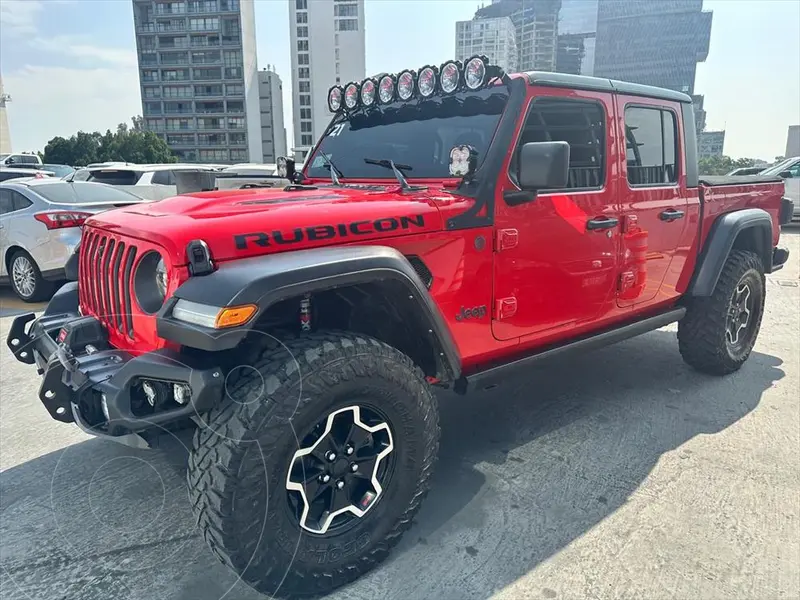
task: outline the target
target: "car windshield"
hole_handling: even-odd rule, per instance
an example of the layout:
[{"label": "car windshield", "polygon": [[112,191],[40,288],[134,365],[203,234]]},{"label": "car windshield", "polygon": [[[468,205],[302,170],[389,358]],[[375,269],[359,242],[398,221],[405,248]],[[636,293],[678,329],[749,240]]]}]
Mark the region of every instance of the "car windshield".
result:
[{"label": "car windshield", "polygon": [[142,171],[137,171],[125,169],[112,169],[90,170],[88,180],[113,185],[135,185],[142,175]]},{"label": "car windshield", "polygon": [[75,171],[71,166],[63,165],[45,164],[40,167],[46,171],[52,172],[56,177],[61,178]]},{"label": "car windshield", "polygon": [[313,155],[306,163],[306,176],[316,178],[329,178],[330,172],[322,152],[331,160],[343,178],[392,178],[392,172],[384,166],[366,163],[365,158],[377,161],[391,161],[411,167],[403,171],[406,178],[451,178],[449,171],[449,155],[453,146],[467,144],[473,146],[478,154],[478,166],[482,163],[508,99],[508,94],[504,85],[478,91],[392,104],[359,110],[348,117],[337,117]]},{"label": "car windshield", "polygon": [[7,158],[7,157],[11,155],[7,153],[5,154],[0,154],[0,160],[3,160]]},{"label": "car windshield", "polygon": [[140,198],[123,190],[109,186],[86,182],[58,182],[30,185],[31,189],[51,203],[66,204],[106,203],[111,204],[139,202]]},{"label": "car windshield", "polygon": [[773,175],[777,175],[785,170],[790,166],[796,161],[800,160],[798,157],[792,157],[784,160],[769,168],[762,171],[761,174],[767,176]]}]

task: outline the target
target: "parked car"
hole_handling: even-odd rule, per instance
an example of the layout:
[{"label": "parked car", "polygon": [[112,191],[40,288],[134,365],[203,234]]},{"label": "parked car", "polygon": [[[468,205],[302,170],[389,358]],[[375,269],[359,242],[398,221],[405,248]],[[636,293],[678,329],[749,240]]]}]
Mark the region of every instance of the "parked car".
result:
[{"label": "parked car", "polygon": [[794,211],[792,217],[793,222],[800,221],[800,157],[793,157],[784,160],[763,171],[761,174],[767,176],[778,176],[784,178],[785,190],[785,197],[792,201],[794,206]]},{"label": "parked car", "polygon": [[53,292],[58,282],[63,281],[65,264],[80,240],[81,227],[88,216],[107,209],[139,203],[144,200],[125,191],[101,184],[82,182],[68,183],[56,178],[30,178],[5,181],[0,186],[0,282],[10,284],[15,294],[27,303],[47,299]]},{"label": "parked car", "polygon": [[42,161],[38,155],[29,153],[8,153],[6,154],[0,154],[0,165],[11,166],[11,165],[28,164],[42,165]]},{"label": "parked car", "polygon": [[[14,319],[7,344],[19,361],[38,366],[43,379],[39,400],[53,418],[105,439],[147,448],[163,432],[184,423],[197,426],[188,462],[189,497],[200,530],[215,556],[268,597],[321,596],[356,579],[381,562],[411,525],[430,486],[441,434],[434,385],[465,393],[522,368],[534,378],[538,361],[616,342],[677,322],[677,351],[696,370],[721,376],[741,369],[756,343],[767,293],[764,276],[783,267],[790,253],[779,245],[781,224],[792,214],[779,177],[700,177],[692,99],[676,91],[592,77],[535,71],[508,76],[479,56],[464,64],[454,62],[331,88],[327,99],[333,118],[292,186],[200,193],[96,215],[86,222],[75,281],[63,287],[37,321],[32,313]],[[613,372],[602,392],[613,396]]]},{"label": "parked car", "polygon": [[751,167],[743,167],[735,169],[728,173],[727,172],[727,176],[746,176],[759,174],[767,168],[765,164],[765,166]]},{"label": "parked car", "polygon": [[15,166],[18,169],[23,169],[47,172],[52,175],[61,178],[63,178],[75,171],[73,167],[67,165],[34,163],[16,163]]},{"label": "parked car", "polygon": [[28,167],[24,168],[18,168],[0,167],[0,182],[14,179],[25,178],[35,178],[50,177],[54,176],[54,172],[36,168],[32,168]]},{"label": "parked car", "polygon": [[163,199],[178,194],[175,173],[181,171],[197,172],[202,171],[214,171],[216,167],[207,165],[183,164],[174,164],[112,164],[82,168],[65,178],[68,181],[86,181],[103,183],[127,190],[143,198],[154,201]]}]

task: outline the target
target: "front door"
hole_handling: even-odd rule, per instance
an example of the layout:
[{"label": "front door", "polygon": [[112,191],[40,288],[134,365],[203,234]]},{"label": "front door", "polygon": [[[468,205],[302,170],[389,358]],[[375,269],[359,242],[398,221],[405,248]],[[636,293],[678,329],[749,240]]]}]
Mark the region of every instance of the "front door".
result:
[{"label": "front door", "polygon": [[614,201],[610,164],[611,148],[615,148],[614,108],[610,95],[585,91],[562,91],[550,89],[547,96],[532,98],[517,146],[528,142],[549,141],[567,141],[570,145],[569,185],[566,189],[539,192],[534,200],[515,205],[503,196],[516,189],[515,161],[513,156],[507,181],[500,182],[496,205],[496,235],[494,265],[494,293],[493,334],[497,339],[506,340],[541,332],[568,328],[597,319],[613,307],[618,256],[618,221],[620,208]]}]

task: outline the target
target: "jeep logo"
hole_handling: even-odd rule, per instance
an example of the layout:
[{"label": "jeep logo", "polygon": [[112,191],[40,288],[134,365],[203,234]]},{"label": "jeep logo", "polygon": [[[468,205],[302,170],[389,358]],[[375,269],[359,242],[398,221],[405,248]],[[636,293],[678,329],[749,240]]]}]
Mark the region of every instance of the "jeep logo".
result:
[{"label": "jeep logo", "polygon": [[456,316],[456,320],[460,321],[468,319],[477,319],[485,317],[487,312],[487,309],[485,305],[481,305],[473,308],[468,308],[462,307],[460,312]]}]

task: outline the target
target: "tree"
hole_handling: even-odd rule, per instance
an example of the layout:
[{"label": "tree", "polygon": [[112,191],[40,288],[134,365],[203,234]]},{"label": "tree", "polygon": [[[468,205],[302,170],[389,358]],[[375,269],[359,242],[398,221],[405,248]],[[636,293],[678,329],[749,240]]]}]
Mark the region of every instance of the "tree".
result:
[{"label": "tree", "polygon": [[755,159],[743,158],[734,160],[727,156],[716,155],[700,158],[698,162],[699,166],[699,171],[701,175],[723,175],[737,168],[752,167],[755,163]]},{"label": "tree", "polygon": [[66,164],[76,166],[84,166],[91,163],[113,161],[143,163],[175,163],[177,159],[165,142],[154,133],[142,130],[142,117],[132,117],[133,128],[126,123],[120,123],[114,132],[108,130],[103,134],[99,132],[87,133],[81,131],[69,138],[57,137],[50,140],[45,147],[42,162],[53,164]]}]

